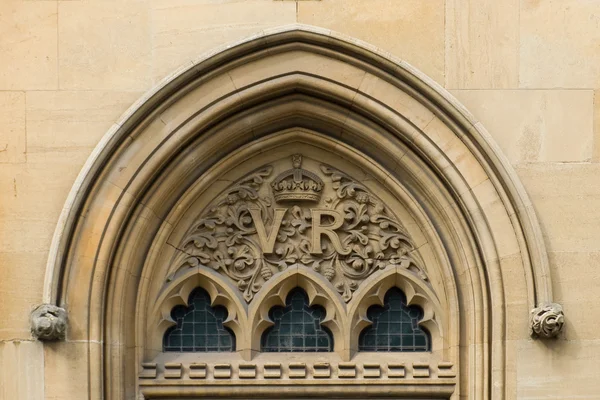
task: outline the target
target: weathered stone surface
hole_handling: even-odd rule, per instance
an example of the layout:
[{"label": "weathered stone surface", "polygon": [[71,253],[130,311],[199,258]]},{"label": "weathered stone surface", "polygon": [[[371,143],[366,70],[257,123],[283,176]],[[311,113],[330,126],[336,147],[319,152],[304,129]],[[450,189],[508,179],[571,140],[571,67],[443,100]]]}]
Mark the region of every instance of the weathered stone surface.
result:
[{"label": "weathered stone surface", "polygon": [[25,94],[22,92],[0,91],[0,163],[21,163],[26,161],[26,136],[25,113]]},{"label": "weathered stone surface", "polygon": [[60,16],[58,30],[59,46],[60,50],[58,63],[59,67],[60,88],[64,90],[113,90],[118,91],[129,90],[136,91],[145,90],[150,87],[151,55],[150,28],[148,6],[147,2],[118,2],[75,1],[57,3]]},{"label": "weathered stone surface", "polygon": [[37,400],[45,398],[44,385],[45,381],[44,366],[44,349],[42,343],[36,341],[18,340],[13,341],[0,341],[0,400]]},{"label": "weathered stone surface", "polygon": [[520,12],[520,49],[519,56],[520,64],[519,73],[520,87],[529,88],[600,88],[600,54],[597,49],[600,44],[600,4],[596,1],[562,0],[522,0]]},{"label": "weathered stone surface", "polygon": [[0,51],[1,56],[0,67],[0,90],[33,90],[56,89],[58,85],[57,54],[57,7],[55,2],[47,1],[10,1],[0,2]]},{"label": "weathered stone surface", "polygon": [[600,309],[596,306],[597,302],[595,295],[600,284],[600,269],[596,266],[600,265],[600,252],[551,252],[549,256],[550,264],[550,271],[556,283],[554,287],[554,300],[562,306],[566,315],[564,333],[560,336],[569,341],[590,340],[600,339],[600,333],[594,324],[590,324],[589,320],[596,320],[600,318]]},{"label": "weathered stone surface", "polygon": [[102,91],[36,91],[27,93],[27,138],[28,154],[36,153],[35,157],[45,153],[63,153],[83,152],[87,156],[118,118],[142,94],[138,92]]},{"label": "weathered stone surface", "polygon": [[296,22],[296,2],[264,0],[238,1],[154,0],[148,3],[151,8],[152,44],[152,76],[155,81],[162,79],[180,66],[190,62],[204,53],[218,46],[233,42],[258,33],[263,29]]},{"label": "weathered stone surface", "polygon": [[506,0],[502,1],[488,0],[447,0],[446,5],[446,60],[445,65],[446,87],[452,89],[475,89],[514,88],[518,86],[519,50],[519,0]]},{"label": "weathered stone surface", "polygon": [[[512,164],[539,162],[579,162],[588,161],[592,158],[593,128],[593,92],[589,90],[453,90],[452,92],[486,128],[494,138]],[[570,112],[563,112],[568,108]]]},{"label": "weathered stone surface", "polygon": [[[44,344],[44,371],[45,381],[44,390],[46,398],[61,400],[83,399],[89,396],[91,388],[89,383],[85,376],[81,371],[86,371],[88,364],[89,357],[99,357],[100,353],[99,349],[102,345],[98,343],[76,342],[62,342],[49,342]],[[64,379],[65,376],[70,376],[72,379]],[[78,376],[80,379],[73,379]]]},{"label": "weathered stone surface", "polygon": [[[0,326],[0,342],[14,340],[31,340],[29,316],[33,306],[42,302],[43,278],[47,255],[47,251],[24,250],[22,251],[0,251],[0,299],[0,313],[3,317]],[[20,232],[16,230],[17,224],[6,224],[3,219],[1,226],[8,225],[6,230],[11,229],[18,237]],[[32,234],[25,237],[31,239],[37,236]],[[26,235],[20,234],[21,240]],[[37,226],[30,228],[40,230]]]},{"label": "weathered stone surface", "polygon": [[600,242],[596,238],[600,237],[600,210],[597,206],[595,200],[600,194],[600,182],[597,178],[600,173],[600,164],[553,164],[545,163],[524,165],[518,167],[517,172],[530,196],[539,218],[549,251],[554,252],[594,252],[600,250]]},{"label": "weathered stone surface", "polygon": [[557,337],[562,332],[564,325],[564,313],[562,307],[556,303],[543,303],[531,310],[531,317],[530,328],[532,337],[544,339],[549,339]]},{"label": "weathered stone surface", "polygon": [[600,357],[600,340],[589,340],[567,341],[563,340],[543,341],[531,341],[519,341],[517,345],[517,361],[516,366],[517,388],[516,398],[520,400],[547,399],[566,397],[570,398],[595,399],[600,391],[600,385],[595,368]]},{"label": "weathered stone surface", "polygon": [[65,309],[51,304],[42,304],[34,309],[31,314],[31,331],[33,336],[43,341],[56,341],[65,339],[67,327],[67,313]]},{"label": "weathered stone surface", "polygon": [[594,90],[594,130],[593,151],[592,162],[600,162],[600,90]]},{"label": "weathered stone surface", "polygon": [[299,1],[297,22],[319,26],[350,35],[374,45],[413,65],[441,84],[444,80],[444,2],[439,0],[420,1],[416,0],[399,1],[393,0],[377,0],[373,3],[360,0]]}]

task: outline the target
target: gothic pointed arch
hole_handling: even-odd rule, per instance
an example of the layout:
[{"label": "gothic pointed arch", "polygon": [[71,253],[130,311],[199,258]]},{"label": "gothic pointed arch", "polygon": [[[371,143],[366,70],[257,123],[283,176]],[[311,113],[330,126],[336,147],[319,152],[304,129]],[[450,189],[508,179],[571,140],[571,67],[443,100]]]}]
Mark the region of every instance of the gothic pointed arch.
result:
[{"label": "gothic pointed arch", "polygon": [[[223,395],[242,388],[248,396],[272,396],[279,379],[291,396],[359,396],[385,394],[497,400],[506,398],[506,364],[511,362],[510,339],[528,329],[528,310],[553,301],[545,248],[533,208],[518,178],[484,128],[442,88],[410,66],[364,43],[313,27],[295,25],[263,33],[195,60],[147,94],[110,129],[85,165],[63,209],[49,254],[44,301],[67,309],[69,316],[65,347],[85,348],[84,356],[71,360],[70,368],[86,368],[89,398],[117,399]],[[275,354],[261,354],[249,328],[259,300],[269,298],[274,283],[293,270],[336,304],[343,345],[326,362],[309,356],[300,363]],[[352,324],[359,326],[361,295],[381,298],[381,278],[391,269],[400,289],[424,309],[423,321],[444,334],[432,335],[431,352],[404,354],[402,359],[379,353],[376,359],[352,348]],[[212,304],[226,306],[228,327],[236,334],[236,351],[227,359],[205,353],[200,360],[187,354],[173,355],[161,351],[158,330],[171,327],[166,305],[185,303],[196,286],[209,293]],[[295,231],[276,237],[286,220]],[[298,166],[294,154],[303,155]]]}]

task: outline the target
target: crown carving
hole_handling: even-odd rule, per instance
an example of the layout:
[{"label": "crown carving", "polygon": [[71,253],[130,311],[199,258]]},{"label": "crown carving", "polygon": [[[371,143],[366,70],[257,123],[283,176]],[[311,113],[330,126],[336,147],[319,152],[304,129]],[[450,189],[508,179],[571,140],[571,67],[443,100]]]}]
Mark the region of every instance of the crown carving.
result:
[{"label": "crown carving", "polygon": [[324,183],[319,176],[312,172],[301,168],[302,160],[302,155],[296,154],[292,156],[293,168],[285,171],[278,175],[271,184],[275,201],[277,202],[294,201],[302,201],[319,202]]}]

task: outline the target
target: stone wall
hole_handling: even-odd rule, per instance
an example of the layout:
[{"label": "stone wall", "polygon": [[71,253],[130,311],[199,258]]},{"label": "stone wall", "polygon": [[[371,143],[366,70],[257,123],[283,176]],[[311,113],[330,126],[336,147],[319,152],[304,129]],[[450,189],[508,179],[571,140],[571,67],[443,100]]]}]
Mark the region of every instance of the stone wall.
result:
[{"label": "stone wall", "polygon": [[[31,309],[41,302],[46,259],[57,219],[81,166],[105,132],[137,98],[174,70],[212,48],[251,35],[266,28],[298,22],[328,28],[371,43],[414,65],[451,91],[490,131],[520,176],[538,212],[550,257],[555,300],[563,305],[567,317],[564,335],[556,341],[531,341],[524,331],[508,335],[513,356],[507,367],[508,384],[514,398],[598,398],[600,391],[597,368],[600,357],[600,331],[595,328],[600,281],[600,208],[596,206],[600,193],[600,149],[595,138],[600,129],[600,120],[594,118],[596,89],[600,89],[600,3],[592,0],[283,0],[81,0],[65,1],[43,0],[22,1],[4,0],[0,2],[0,310],[0,399],[78,399],[80,371],[68,371],[63,360],[77,355],[60,353],[60,347],[45,348],[31,338],[28,319]],[[69,388],[56,386],[64,374],[75,374]]]}]

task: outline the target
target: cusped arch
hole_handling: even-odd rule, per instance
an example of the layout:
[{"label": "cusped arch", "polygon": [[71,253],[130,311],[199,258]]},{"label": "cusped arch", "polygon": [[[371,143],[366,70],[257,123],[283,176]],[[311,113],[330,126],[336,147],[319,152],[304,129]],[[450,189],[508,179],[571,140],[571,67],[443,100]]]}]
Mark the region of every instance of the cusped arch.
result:
[{"label": "cusped arch", "polygon": [[227,308],[227,317],[223,322],[224,327],[230,329],[235,336],[236,348],[243,349],[247,347],[246,338],[248,330],[247,313],[247,307],[240,295],[227,284],[220,275],[212,271],[196,267],[182,271],[170,279],[169,283],[165,286],[157,298],[152,302],[153,306],[148,318],[147,327],[144,331],[147,336],[147,347],[152,349],[155,354],[161,349],[163,338],[167,330],[175,325],[175,321],[171,317],[172,310],[177,306],[188,306],[188,299],[191,293],[198,288],[205,290],[209,295],[212,307],[221,306]]},{"label": "cusped arch", "polygon": [[[70,194],[59,221],[49,254],[44,293],[44,301],[67,308],[70,322],[66,341],[88,343],[88,357],[72,361],[89,372],[87,385],[90,398],[120,399],[137,397],[140,391],[147,397],[178,394],[178,387],[142,387],[136,380],[152,353],[144,338],[145,314],[156,305],[151,297],[153,269],[164,251],[180,251],[170,240],[168,227],[179,224],[187,203],[182,200],[195,187],[214,178],[214,167],[235,168],[231,155],[241,148],[258,155],[265,150],[261,142],[286,132],[314,132],[314,143],[320,140],[337,149],[343,157],[359,154],[381,167],[377,179],[399,189],[429,239],[420,245],[441,266],[436,281],[443,335],[449,344],[440,350],[440,360],[454,365],[458,378],[442,387],[405,384],[385,390],[473,398],[504,399],[507,331],[506,312],[514,312],[526,320],[528,309],[553,300],[546,252],[534,210],[514,171],[481,125],[443,89],[409,65],[363,43],[317,28],[296,25],[267,32],[199,58],[166,80],[144,97],[111,128],[88,160]],[[185,279],[175,278],[168,303],[196,284],[210,282],[230,299],[236,299],[224,283],[191,270]],[[217,388],[188,385],[185,390],[191,395],[215,395]],[[342,384],[324,381],[335,393],[347,393]],[[250,306],[248,325],[260,314]],[[223,188],[228,182],[214,180],[212,190]],[[527,328],[527,321],[516,326],[517,333]],[[319,386],[300,392],[319,394]],[[240,316],[243,302],[234,303]],[[366,389],[378,394],[377,384]],[[317,283],[307,274],[301,280]],[[98,350],[97,343],[112,343]],[[103,357],[91,357],[101,350]],[[345,349],[352,348],[347,337]]]},{"label": "cusped arch", "polygon": [[266,329],[274,325],[269,316],[270,310],[276,306],[284,306],[289,293],[296,288],[301,288],[307,294],[309,306],[317,305],[325,309],[325,317],[320,323],[332,333],[334,342],[333,350],[338,353],[344,360],[350,359],[344,352],[348,347],[344,336],[347,330],[346,307],[340,296],[332,285],[320,275],[302,266],[295,266],[273,276],[259,292],[251,304],[248,318],[251,328],[252,351],[260,352],[261,338]]},{"label": "cusped arch", "polygon": [[442,317],[452,318],[452,314],[443,311],[444,307],[430,286],[412,272],[401,266],[396,266],[381,271],[368,279],[355,294],[355,297],[348,307],[348,319],[352,333],[349,339],[350,347],[354,353],[358,350],[358,334],[372,323],[367,317],[367,310],[374,305],[383,305],[386,294],[392,288],[397,287],[406,295],[407,305],[418,305],[423,311],[423,315],[418,325],[425,327],[431,336],[432,342],[431,351],[441,351],[444,347],[444,331],[449,329]]}]

